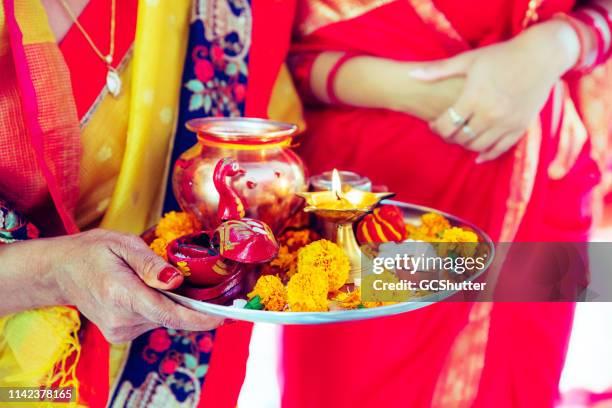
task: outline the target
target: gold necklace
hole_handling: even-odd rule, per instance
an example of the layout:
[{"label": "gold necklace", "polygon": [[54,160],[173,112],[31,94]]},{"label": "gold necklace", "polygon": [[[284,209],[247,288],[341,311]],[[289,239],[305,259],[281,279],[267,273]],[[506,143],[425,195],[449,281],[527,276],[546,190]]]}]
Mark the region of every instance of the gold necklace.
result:
[{"label": "gold necklace", "polygon": [[522,24],[523,28],[527,28],[531,24],[537,22],[539,18],[538,12],[538,8],[540,7],[544,0],[529,0],[526,12],[524,16]]},{"label": "gold necklace", "polygon": [[116,69],[112,66],[115,47],[116,8],[116,0],[111,0],[110,44],[109,47],[109,53],[105,56],[95,44],[90,36],[78,20],[77,17],[70,7],[66,0],[61,0],[62,5],[93,50],[100,59],[105,63],[107,68],[106,83],[106,87],[113,97],[118,97],[121,91],[121,79]]}]

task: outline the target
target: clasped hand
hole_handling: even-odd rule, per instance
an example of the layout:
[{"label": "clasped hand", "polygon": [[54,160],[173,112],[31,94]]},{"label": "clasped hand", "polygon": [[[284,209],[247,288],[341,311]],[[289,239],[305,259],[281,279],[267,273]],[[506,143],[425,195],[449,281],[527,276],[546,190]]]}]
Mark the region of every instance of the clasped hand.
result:
[{"label": "clasped hand", "polygon": [[460,144],[468,150],[479,152],[477,162],[492,160],[500,156],[514,146],[537,117],[547,100],[555,83],[576,62],[577,54],[575,33],[561,21],[551,21],[530,29],[511,40],[493,45],[465,52],[451,58],[424,64],[411,72],[412,77],[425,81],[434,81],[459,76],[465,79],[464,86],[453,106],[429,123],[430,127],[448,142]]}]

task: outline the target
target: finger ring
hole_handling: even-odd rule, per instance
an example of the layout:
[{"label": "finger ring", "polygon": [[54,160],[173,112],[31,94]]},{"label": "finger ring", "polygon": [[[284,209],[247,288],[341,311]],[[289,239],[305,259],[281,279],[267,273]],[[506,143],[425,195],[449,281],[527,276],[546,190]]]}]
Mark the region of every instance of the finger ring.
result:
[{"label": "finger ring", "polygon": [[466,119],[458,113],[455,109],[451,107],[451,108],[448,109],[448,113],[452,122],[455,127],[459,127],[467,123],[467,119]]},{"label": "finger ring", "polygon": [[462,132],[470,139],[472,139],[476,137],[476,135],[469,125],[466,124],[462,126]]}]

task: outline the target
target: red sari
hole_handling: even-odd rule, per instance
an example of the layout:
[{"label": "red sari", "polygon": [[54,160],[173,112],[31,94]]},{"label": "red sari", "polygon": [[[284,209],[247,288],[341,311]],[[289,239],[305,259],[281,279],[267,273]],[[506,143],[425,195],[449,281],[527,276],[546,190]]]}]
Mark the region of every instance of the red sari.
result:
[{"label": "red sari", "polygon": [[[287,327],[284,332],[284,407],[503,406],[551,407],[555,399],[573,314],[573,304],[442,303],[402,315],[371,321],[315,327]],[[335,167],[358,172],[398,193],[400,200],[429,206],[461,216],[484,228],[497,241],[585,241],[591,222],[589,195],[599,179],[598,167],[590,158],[588,142],[568,174],[557,181],[548,176],[548,168],[557,153],[560,134],[574,124],[570,101],[561,85],[553,91],[536,124],[514,150],[496,160],[480,165],[474,163],[476,154],[444,142],[420,119],[392,111],[344,107],[316,107],[306,111],[308,131],[300,151],[313,174]],[[510,38],[522,31],[528,0],[463,2],[448,0],[356,1],[342,2],[312,0],[300,2],[297,21],[298,40],[294,50],[294,73],[299,86],[308,80],[308,68],[299,61],[312,61],[313,53],[332,50],[348,51],[405,61],[435,60]],[[571,0],[546,0],[537,8],[541,20],[574,7]]]}]

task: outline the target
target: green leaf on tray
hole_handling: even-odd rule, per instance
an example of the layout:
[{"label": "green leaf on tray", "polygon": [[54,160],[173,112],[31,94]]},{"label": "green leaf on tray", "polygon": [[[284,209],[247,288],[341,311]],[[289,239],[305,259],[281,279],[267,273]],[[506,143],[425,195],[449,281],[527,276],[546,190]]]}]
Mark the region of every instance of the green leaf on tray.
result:
[{"label": "green leaf on tray", "polygon": [[257,310],[261,310],[265,307],[264,306],[261,302],[261,296],[257,295],[247,302],[247,303],[244,308],[247,309]]}]

